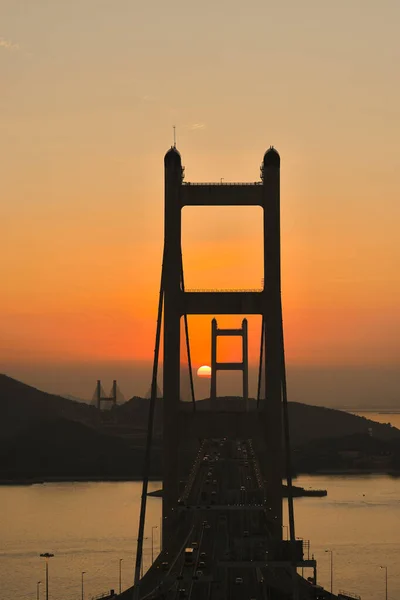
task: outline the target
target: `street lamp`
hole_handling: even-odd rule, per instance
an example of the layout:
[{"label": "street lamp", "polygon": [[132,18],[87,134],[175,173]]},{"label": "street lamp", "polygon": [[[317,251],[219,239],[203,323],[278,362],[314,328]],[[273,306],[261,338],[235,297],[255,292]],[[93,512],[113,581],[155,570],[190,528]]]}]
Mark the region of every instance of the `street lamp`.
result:
[{"label": "street lamp", "polygon": [[38,581],[37,584],[36,592],[37,600],[39,600],[40,594],[40,587],[41,581]]},{"label": "street lamp", "polygon": [[122,563],[123,559],[121,557],[119,560],[119,594],[121,594],[122,588]]},{"label": "street lamp", "polygon": [[81,600],[84,600],[84,574],[87,572],[83,571],[81,574]]},{"label": "street lamp", "polygon": [[388,570],[387,566],[380,566],[380,568],[385,570],[385,600],[388,600]]},{"label": "street lamp", "polygon": [[[141,562],[141,578],[143,577],[144,571],[144,553],[142,553]],[[146,537],[143,537],[143,542],[148,540],[150,538]],[[138,541],[138,539],[135,539],[135,541]]]},{"label": "street lamp", "polygon": [[152,565],[154,562],[154,530],[159,527],[157,525],[153,525],[155,526],[152,526],[152,534],[151,538],[152,542]]},{"label": "street lamp", "polygon": [[46,600],[48,600],[49,596],[48,597],[49,587],[48,582],[49,578],[48,573],[48,562],[51,557],[54,557],[54,554],[46,552],[46,553],[39,554],[41,555],[39,556],[45,558],[45,567],[46,587]]},{"label": "street lamp", "polygon": [[331,596],[333,593],[333,551],[329,549],[328,549],[324,551],[330,553],[330,590]]}]

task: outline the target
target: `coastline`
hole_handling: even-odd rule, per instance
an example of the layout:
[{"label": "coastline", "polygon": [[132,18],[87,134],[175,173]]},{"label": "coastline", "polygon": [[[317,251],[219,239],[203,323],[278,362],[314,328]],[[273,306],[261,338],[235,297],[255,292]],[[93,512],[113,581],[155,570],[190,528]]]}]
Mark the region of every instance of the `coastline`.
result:
[{"label": "coastline", "polygon": [[[132,476],[128,475],[124,476],[120,475],[114,476],[90,475],[72,476],[44,476],[10,479],[0,479],[0,486],[26,486],[50,483],[67,483],[114,482],[141,482],[142,478],[138,476]],[[293,478],[294,480],[298,477],[303,475],[318,476],[344,476],[349,475],[354,476],[377,475],[381,475],[393,477],[400,477],[400,470],[354,469],[323,469],[315,471],[311,471],[297,472]],[[315,495],[326,490],[305,490],[294,485],[295,494],[298,492],[305,492],[300,495]],[[162,474],[149,476],[149,482],[162,481]],[[156,496],[156,492],[149,492],[149,496]]]},{"label": "coastline", "polygon": [[[37,477],[18,479],[0,479],[0,486],[26,486],[50,483],[78,483],[105,482],[103,483],[112,482],[141,482],[143,478],[135,476],[92,476],[89,475],[85,476],[55,476]],[[163,477],[154,475],[149,477],[149,481],[161,481]]]}]

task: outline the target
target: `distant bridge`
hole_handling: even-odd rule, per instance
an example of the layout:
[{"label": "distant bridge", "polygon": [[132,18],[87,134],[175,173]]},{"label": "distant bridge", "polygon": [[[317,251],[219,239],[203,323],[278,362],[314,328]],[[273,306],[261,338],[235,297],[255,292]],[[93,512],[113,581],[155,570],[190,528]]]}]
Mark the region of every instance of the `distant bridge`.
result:
[{"label": "distant bridge", "polygon": [[98,380],[92,397],[91,404],[96,406],[99,410],[103,409],[107,410],[117,405],[125,402],[126,400],[119,387],[117,383],[117,380],[113,380],[112,386],[109,394],[106,394],[100,380]]}]

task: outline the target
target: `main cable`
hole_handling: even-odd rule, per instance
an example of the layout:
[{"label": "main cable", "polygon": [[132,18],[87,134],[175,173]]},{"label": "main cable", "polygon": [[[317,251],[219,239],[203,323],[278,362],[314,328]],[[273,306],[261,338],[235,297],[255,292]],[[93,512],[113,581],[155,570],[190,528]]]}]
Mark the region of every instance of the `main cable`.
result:
[{"label": "main cable", "polygon": [[[190,347],[189,334],[187,313],[185,311],[184,315],[184,322],[186,345],[187,354],[189,373],[191,393],[193,408],[193,412],[196,412],[196,408],[194,386],[192,367],[191,358]],[[181,281],[182,291],[185,291],[184,279],[183,266],[183,258],[181,252]]]},{"label": "main cable", "polygon": [[161,328],[164,293],[163,283],[164,277],[164,255],[163,257],[159,296],[154,355],[152,375],[151,393],[149,411],[145,454],[143,470],[143,478],[141,503],[137,543],[137,550],[134,577],[133,600],[139,599],[139,588],[140,572],[142,560],[147,497],[152,442],[154,421],[155,406],[157,397],[157,382]]},{"label": "main cable", "polygon": [[263,352],[264,348],[265,328],[265,319],[263,314],[262,318],[261,331],[261,335],[259,359],[258,385],[257,390],[257,408],[259,408],[260,399],[261,393],[261,389],[263,368]]}]

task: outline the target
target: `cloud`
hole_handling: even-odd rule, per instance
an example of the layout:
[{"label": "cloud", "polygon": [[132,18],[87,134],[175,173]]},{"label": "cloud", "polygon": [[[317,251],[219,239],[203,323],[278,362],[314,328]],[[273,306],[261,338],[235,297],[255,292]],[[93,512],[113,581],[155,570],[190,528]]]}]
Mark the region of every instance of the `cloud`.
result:
[{"label": "cloud", "polygon": [[6,50],[12,51],[17,50],[19,49],[19,45],[3,38],[1,36],[0,38],[0,48],[4,48]]},{"label": "cloud", "polygon": [[203,123],[194,123],[196,124],[192,124],[190,128],[192,130],[196,130],[205,128],[205,124]]}]

